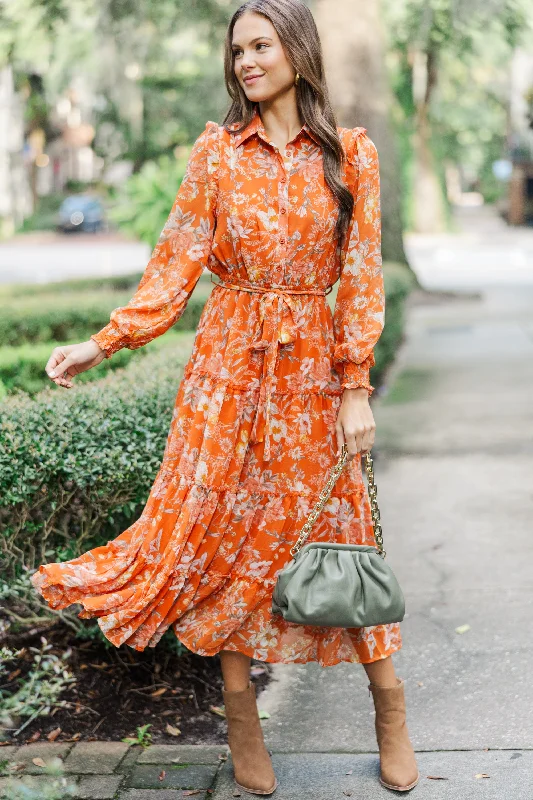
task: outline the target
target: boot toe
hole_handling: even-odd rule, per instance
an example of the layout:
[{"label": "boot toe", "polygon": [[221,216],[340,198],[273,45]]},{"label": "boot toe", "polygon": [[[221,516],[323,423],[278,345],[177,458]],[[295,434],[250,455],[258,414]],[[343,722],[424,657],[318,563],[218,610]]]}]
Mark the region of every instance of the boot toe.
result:
[{"label": "boot toe", "polygon": [[234,783],[238,788],[251,793],[265,795],[270,794],[274,792],[278,785],[277,778],[274,778],[274,783],[268,788],[264,788],[261,786],[253,785],[251,786],[242,784],[234,777]]},{"label": "boot toe", "polygon": [[380,782],[387,788],[399,791],[407,791],[415,787],[418,783],[420,778],[420,774],[417,769],[415,778],[412,773],[409,775],[396,774],[394,775],[380,774]]}]

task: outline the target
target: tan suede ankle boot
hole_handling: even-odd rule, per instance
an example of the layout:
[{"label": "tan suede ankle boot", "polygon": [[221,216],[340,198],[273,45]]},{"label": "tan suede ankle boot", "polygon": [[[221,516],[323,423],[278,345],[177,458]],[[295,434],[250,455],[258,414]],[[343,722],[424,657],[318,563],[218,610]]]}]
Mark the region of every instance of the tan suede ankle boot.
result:
[{"label": "tan suede ankle boot", "polygon": [[222,692],[228,729],[228,743],[230,748],[234,770],[234,779],[237,786],[241,789],[256,794],[271,794],[276,788],[278,784],[264,740],[256,702],[255,686],[251,681],[247,689],[238,691],[228,691],[223,688]]},{"label": "tan suede ankle boot", "polygon": [[420,777],[416,761],[414,750],[410,741],[406,721],[406,712],[404,690],[404,681],[397,677],[397,686],[388,688],[382,687],[369,683],[368,688],[373,697],[376,712],[375,727],[380,756],[380,782],[387,788],[399,791],[407,791],[415,787]]}]

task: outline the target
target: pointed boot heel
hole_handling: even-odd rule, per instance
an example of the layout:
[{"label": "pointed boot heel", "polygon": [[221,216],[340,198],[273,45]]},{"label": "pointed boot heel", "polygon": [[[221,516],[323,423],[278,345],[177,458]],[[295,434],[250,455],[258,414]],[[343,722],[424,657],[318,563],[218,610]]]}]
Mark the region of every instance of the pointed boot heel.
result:
[{"label": "pointed boot heel", "polygon": [[264,795],[271,794],[279,785],[274,773],[268,750],[265,745],[257,707],[255,686],[251,681],[247,689],[238,691],[228,691],[223,688],[222,692],[228,729],[228,742],[231,753],[234,770],[234,781],[238,788],[251,793]]}]

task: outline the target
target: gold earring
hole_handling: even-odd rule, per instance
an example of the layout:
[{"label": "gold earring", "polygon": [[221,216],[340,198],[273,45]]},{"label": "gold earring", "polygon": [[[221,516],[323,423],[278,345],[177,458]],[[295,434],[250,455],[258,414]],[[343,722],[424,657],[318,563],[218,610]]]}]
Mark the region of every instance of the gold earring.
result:
[{"label": "gold earring", "polygon": [[298,72],[297,71],[295,78],[295,85],[297,85],[300,79],[300,76]]}]

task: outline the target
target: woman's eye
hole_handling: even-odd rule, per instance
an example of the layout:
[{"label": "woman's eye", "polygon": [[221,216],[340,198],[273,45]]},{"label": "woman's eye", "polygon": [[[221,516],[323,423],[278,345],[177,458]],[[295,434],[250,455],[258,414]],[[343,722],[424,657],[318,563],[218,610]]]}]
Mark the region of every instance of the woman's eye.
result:
[{"label": "woman's eye", "polygon": [[[236,57],[242,55],[242,51],[233,50],[233,56]],[[267,48],[269,44],[265,43],[258,43],[256,46],[256,48],[262,47]]]}]

